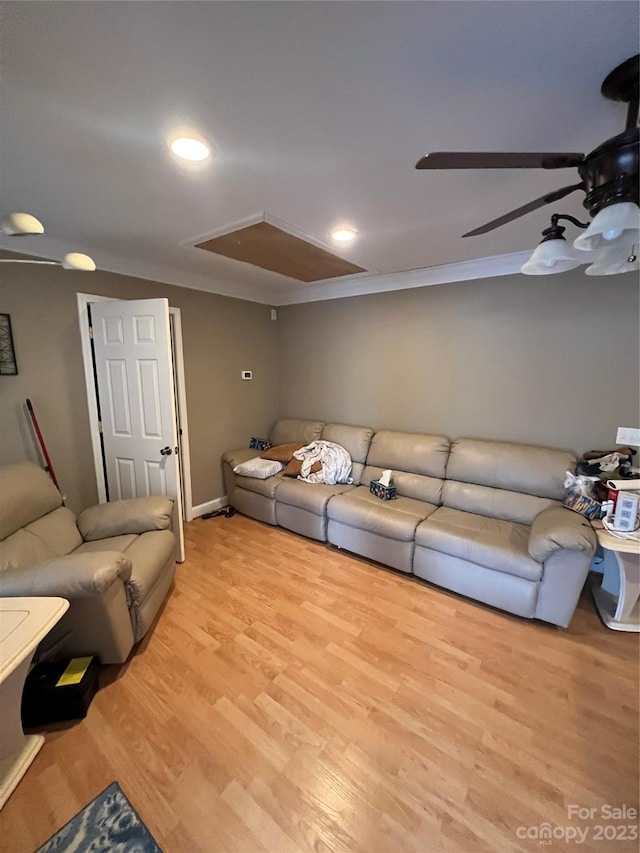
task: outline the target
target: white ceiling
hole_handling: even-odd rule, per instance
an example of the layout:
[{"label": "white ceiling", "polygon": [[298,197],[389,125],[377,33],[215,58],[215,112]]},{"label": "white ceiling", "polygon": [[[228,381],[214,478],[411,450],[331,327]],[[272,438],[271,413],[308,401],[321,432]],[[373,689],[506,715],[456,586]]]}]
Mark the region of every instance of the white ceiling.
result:
[{"label": "white ceiling", "polygon": [[[516,170],[420,173],[412,167],[429,150],[514,150],[587,151],[624,129],[625,108],[601,97],[600,82],[613,67],[638,50],[638,5],[634,2],[539,2],[184,2],[6,2],[2,3],[2,51],[0,212],[28,211],[45,222],[45,236],[21,239],[20,250],[56,257],[72,249],[91,254],[101,268],[277,304],[302,299],[310,286],[180,244],[264,210],[323,243],[331,226],[346,219],[359,229],[359,240],[343,254],[374,273],[385,274],[517,252],[533,247],[553,211],[585,216],[579,194],[482,237],[459,239],[462,233],[556,187],[575,182],[575,171]],[[218,155],[208,167],[183,168],[167,153],[164,138],[178,127],[193,127],[214,143]],[[7,237],[0,246],[17,248]]]}]

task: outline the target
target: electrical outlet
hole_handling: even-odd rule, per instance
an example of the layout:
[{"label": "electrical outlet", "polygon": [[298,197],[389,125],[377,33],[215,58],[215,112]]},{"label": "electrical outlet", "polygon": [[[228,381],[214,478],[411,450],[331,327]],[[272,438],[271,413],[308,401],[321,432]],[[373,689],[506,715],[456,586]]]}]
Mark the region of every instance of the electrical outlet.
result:
[{"label": "electrical outlet", "polygon": [[623,445],[640,446],[640,429],[632,428],[619,427],[617,431],[616,440],[616,444]]},{"label": "electrical outlet", "polygon": [[241,378],[244,380],[252,380],[252,371],[250,370],[242,370],[241,373]]}]

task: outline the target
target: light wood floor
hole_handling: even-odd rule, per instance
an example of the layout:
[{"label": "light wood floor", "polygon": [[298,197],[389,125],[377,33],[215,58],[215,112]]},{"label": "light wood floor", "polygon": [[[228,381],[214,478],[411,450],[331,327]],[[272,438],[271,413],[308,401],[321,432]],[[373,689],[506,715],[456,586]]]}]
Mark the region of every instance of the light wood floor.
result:
[{"label": "light wood floor", "polygon": [[596,841],[596,821],[569,820],[566,806],[638,805],[638,635],[615,633],[601,626],[587,593],[568,631],[521,620],[450,595],[330,548],[238,516],[187,524],[187,561],[178,568],[177,584],[150,638],[121,672],[95,697],[86,720],[48,735],[44,747],[0,815],[0,849],[14,853],[31,852],[113,780],[118,781],[166,853],[274,853],[356,851],[367,853],[541,850],[538,840],[519,840],[517,827],[558,826],[589,827],[590,833],[583,845],[554,839],[551,850],[637,850],[637,842]]}]

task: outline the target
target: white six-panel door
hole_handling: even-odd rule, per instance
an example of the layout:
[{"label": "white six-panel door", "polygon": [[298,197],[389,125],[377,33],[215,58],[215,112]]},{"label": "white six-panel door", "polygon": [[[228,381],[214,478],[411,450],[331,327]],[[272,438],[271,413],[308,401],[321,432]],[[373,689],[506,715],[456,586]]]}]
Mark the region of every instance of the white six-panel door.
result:
[{"label": "white six-panel door", "polygon": [[94,352],[102,428],[107,484],[110,501],[165,493],[177,502],[176,531],[182,534],[181,498],[178,477],[177,433],[168,303],[166,299],[97,302],[91,305]]}]

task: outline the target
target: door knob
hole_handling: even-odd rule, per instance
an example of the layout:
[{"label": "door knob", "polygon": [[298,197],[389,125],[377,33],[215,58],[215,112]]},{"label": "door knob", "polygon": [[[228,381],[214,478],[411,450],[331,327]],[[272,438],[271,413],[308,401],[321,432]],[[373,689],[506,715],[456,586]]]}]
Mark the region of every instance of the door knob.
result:
[{"label": "door knob", "polygon": [[173,452],[172,448],[170,446],[166,446],[160,450],[160,454],[164,456],[167,456],[172,454]]}]

